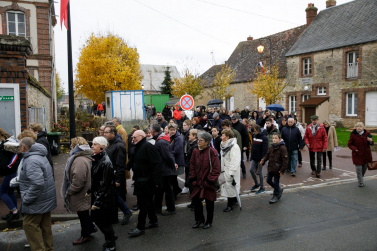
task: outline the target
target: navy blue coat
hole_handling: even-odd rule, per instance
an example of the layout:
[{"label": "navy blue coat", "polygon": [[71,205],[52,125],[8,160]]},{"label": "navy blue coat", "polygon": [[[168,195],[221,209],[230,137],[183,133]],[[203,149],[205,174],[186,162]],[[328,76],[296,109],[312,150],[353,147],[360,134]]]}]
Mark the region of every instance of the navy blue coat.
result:
[{"label": "navy blue coat", "polygon": [[266,133],[260,133],[256,135],[253,135],[253,142],[252,146],[251,159],[258,162],[265,156],[268,150],[268,139],[265,134]]},{"label": "navy blue coat", "polygon": [[300,131],[296,126],[294,123],[292,126],[288,126],[288,123],[286,126],[282,128],[281,135],[281,136],[285,143],[285,145],[288,151],[292,151],[297,150],[304,147],[304,143],[302,139]]},{"label": "navy blue coat", "polygon": [[223,120],[220,118],[216,119],[218,120],[214,120],[214,124],[212,128],[216,126],[218,127],[220,132],[222,131],[222,129],[221,124]]},{"label": "navy blue coat", "polygon": [[170,149],[175,159],[175,163],[179,166],[185,166],[184,152],[183,147],[183,140],[179,132],[177,130],[176,134],[171,137],[170,138]]}]

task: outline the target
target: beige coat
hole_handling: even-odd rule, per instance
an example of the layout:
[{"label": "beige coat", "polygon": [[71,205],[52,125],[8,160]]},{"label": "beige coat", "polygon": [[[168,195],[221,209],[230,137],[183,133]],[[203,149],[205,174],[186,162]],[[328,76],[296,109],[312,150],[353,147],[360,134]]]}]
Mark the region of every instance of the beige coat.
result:
[{"label": "beige coat", "polygon": [[337,138],[336,131],[334,127],[335,126],[330,126],[328,133],[328,144],[327,151],[334,151],[334,148],[337,147],[338,147],[338,143]]},{"label": "beige coat", "polygon": [[70,194],[69,201],[69,207],[70,211],[77,212],[82,211],[89,210],[91,206],[91,197],[85,195],[91,185],[91,164],[93,151],[82,151],[76,154],[75,158],[70,168],[69,181],[70,179],[71,184],[68,190],[69,196]]},{"label": "beige coat", "polygon": [[[240,190],[240,171],[241,153],[240,149],[237,143],[225,154],[226,155],[221,157],[221,172],[224,172],[224,177],[226,182],[220,186],[221,190],[221,196],[223,197],[227,197],[231,198],[236,197],[236,193],[233,184],[232,186],[233,178],[237,184],[236,187],[238,191],[239,194]],[[224,142],[221,142],[222,147],[224,144]],[[236,143],[236,138],[233,138],[233,139]],[[228,141],[232,139],[229,139]]]}]

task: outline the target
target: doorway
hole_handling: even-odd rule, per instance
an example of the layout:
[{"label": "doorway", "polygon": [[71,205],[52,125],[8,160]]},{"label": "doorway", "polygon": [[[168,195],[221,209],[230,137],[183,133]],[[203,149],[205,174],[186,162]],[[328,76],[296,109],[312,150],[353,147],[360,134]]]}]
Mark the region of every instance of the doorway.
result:
[{"label": "doorway", "polygon": [[0,128],[4,129],[8,134],[16,136],[21,133],[21,121],[20,108],[19,85],[17,84],[0,84],[0,113],[4,119],[0,120]]},{"label": "doorway", "polygon": [[377,127],[377,92],[367,92],[366,95],[365,117],[365,125],[369,127]]},{"label": "doorway", "polygon": [[315,107],[305,107],[305,120],[304,120],[307,125],[311,124],[311,120],[310,117],[314,115],[315,115],[316,109]]}]

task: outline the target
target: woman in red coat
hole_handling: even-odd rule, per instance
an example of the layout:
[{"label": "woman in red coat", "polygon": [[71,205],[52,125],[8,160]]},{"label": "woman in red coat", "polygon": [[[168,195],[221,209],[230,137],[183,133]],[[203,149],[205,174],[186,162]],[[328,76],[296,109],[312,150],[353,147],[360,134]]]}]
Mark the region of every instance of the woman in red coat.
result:
[{"label": "woman in red coat", "polygon": [[[202,223],[204,224],[203,229],[211,227],[214,211],[214,202],[217,198],[215,184],[220,174],[220,164],[217,152],[215,150],[208,146],[212,139],[212,136],[206,132],[199,132],[197,136],[198,149],[194,149],[192,155],[190,162],[190,181],[192,184],[192,190],[191,197],[193,201],[196,223],[191,227],[198,228]],[[207,222],[205,219],[203,212],[203,207],[202,202],[205,198],[207,214]],[[211,163],[212,165],[212,172],[211,169]]]},{"label": "woman in red coat", "polygon": [[353,163],[356,167],[356,171],[359,184],[359,188],[364,186],[363,182],[363,178],[367,169],[367,164],[372,161],[372,156],[370,146],[374,144],[372,137],[369,131],[365,131],[363,122],[359,122],[354,125],[356,129],[351,132],[350,138],[348,142],[348,146],[352,151],[352,157]]}]

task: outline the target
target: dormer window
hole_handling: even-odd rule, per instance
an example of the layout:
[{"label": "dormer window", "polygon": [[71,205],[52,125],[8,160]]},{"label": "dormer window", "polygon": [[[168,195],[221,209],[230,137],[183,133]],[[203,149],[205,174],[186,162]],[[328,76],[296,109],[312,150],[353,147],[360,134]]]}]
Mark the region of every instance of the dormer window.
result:
[{"label": "dormer window", "polygon": [[25,14],[21,12],[16,12],[10,11],[8,12],[7,13],[7,27],[8,35],[14,35],[19,36],[26,37],[26,27]]}]

